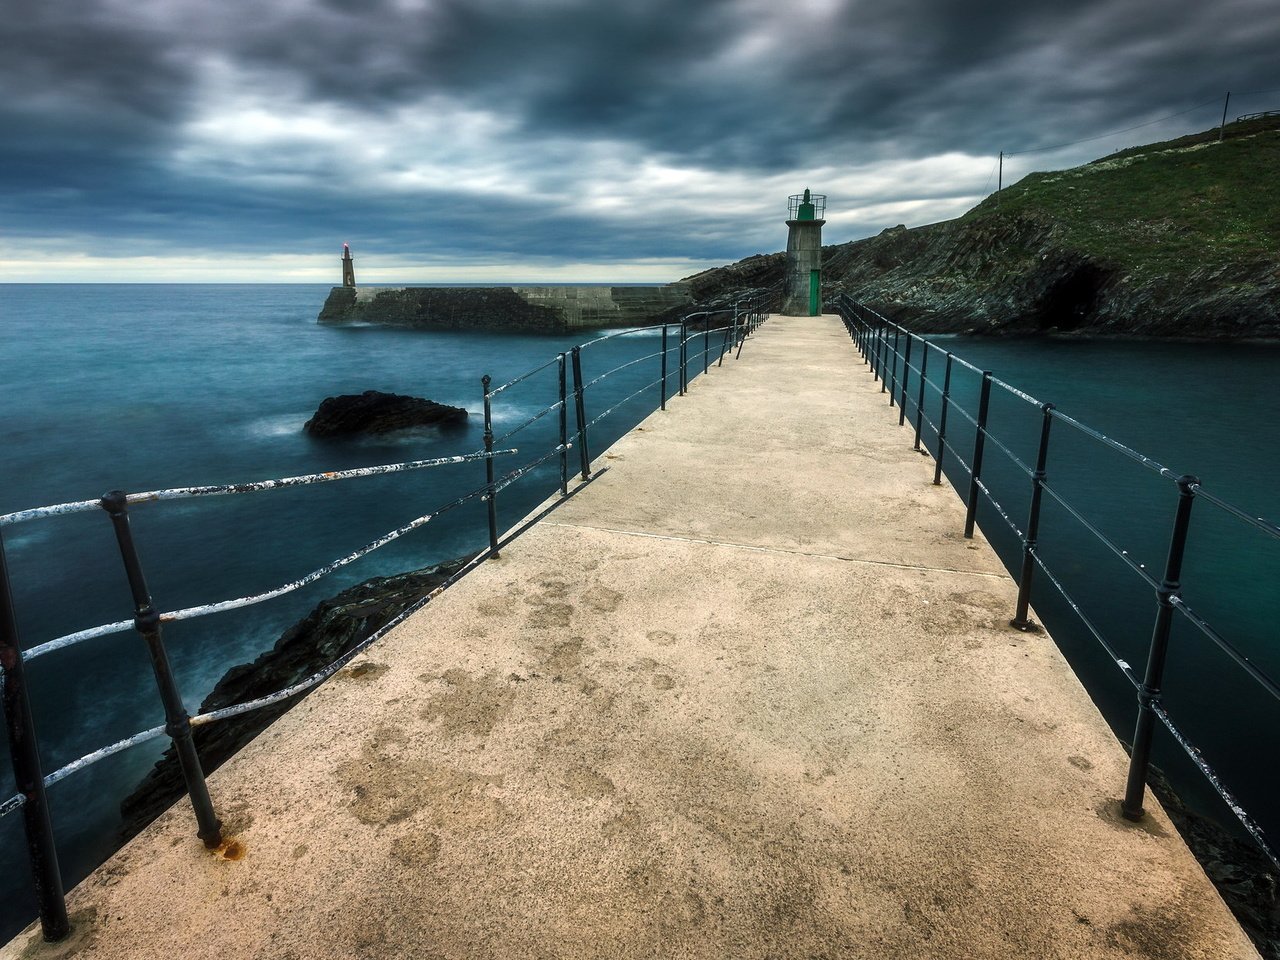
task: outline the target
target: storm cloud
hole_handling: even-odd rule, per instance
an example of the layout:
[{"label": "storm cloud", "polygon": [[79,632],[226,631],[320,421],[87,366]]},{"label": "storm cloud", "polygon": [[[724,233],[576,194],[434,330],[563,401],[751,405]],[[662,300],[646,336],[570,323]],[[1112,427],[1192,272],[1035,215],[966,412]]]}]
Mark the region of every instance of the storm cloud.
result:
[{"label": "storm cloud", "polygon": [[1076,2],[994,0],[977,6],[941,0],[800,0],[786,5],[750,0],[584,2],[580,0],[279,0],[273,2],[170,0],[15,0],[1,37],[0,233],[8,253],[3,279],[269,279],[256,265],[283,279],[328,279],[339,243],[350,241],[371,279],[603,278],[673,279],[681,272],[782,246],[786,196],[808,186],[829,195],[829,241],[853,239],[901,222],[915,224],[957,215],[988,192],[997,153],[1008,152],[1007,178],[1212,126],[1232,89],[1231,114],[1280,107],[1280,14],[1272,0]]}]

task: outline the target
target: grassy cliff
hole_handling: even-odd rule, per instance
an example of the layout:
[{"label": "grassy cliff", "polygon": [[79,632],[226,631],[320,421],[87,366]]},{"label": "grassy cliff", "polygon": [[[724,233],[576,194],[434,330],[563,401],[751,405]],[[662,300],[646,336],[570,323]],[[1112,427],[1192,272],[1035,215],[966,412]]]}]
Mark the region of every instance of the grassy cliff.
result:
[{"label": "grassy cliff", "polygon": [[[824,248],[824,293],[847,292],[922,329],[1016,333],[1044,331],[1207,338],[1280,338],[1280,154],[1280,118],[1230,124],[1220,144],[1217,130],[1127,150],[1070,170],[1031,174],[957,219],[912,229],[896,227],[870,239]],[[775,285],[781,278],[781,255],[756,258],[690,278],[696,296],[708,296],[748,274],[760,285]]]}]

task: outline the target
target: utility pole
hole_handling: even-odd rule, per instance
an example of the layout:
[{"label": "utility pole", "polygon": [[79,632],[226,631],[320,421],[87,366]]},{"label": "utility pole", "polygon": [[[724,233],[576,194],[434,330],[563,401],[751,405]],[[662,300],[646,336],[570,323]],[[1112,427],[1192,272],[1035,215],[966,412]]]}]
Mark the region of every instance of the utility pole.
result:
[{"label": "utility pole", "polygon": [[1230,95],[1228,90],[1224,104],[1224,108],[1218,141],[1219,143],[1223,142],[1224,137],[1225,125]]},{"label": "utility pole", "polygon": [[1003,164],[1003,151],[1000,151],[998,165],[998,170],[997,207],[999,206],[1000,194],[1002,190]]}]

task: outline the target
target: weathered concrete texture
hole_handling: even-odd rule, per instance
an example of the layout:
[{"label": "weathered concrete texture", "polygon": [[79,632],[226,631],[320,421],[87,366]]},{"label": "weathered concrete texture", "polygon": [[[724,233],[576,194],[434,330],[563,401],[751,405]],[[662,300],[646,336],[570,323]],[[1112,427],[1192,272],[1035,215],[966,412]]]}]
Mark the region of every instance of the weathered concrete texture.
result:
[{"label": "weathered concrete texture", "polygon": [[[825,220],[787,220],[788,236],[781,313],[787,316],[809,316],[821,312],[811,308],[811,272],[821,273],[822,263],[821,229]],[[821,304],[820,293],[816,301]]]},{"label": "weathered concrete texture", "polygon": [[687,285],[677,283],[663,286],[629,287],[590,286],[448,287],[333,287],[317,319],[322,323],[358,322],[437,329],[507,329],[550,332],[581,328],[638,326],[658,321],[692,303]]},{"label": "weathered concrete texture", "polygon": [[[597,460],[606,471],[563,506],[438,598],[269,730],[212,778],[213,793],[235,840],[223,858],[203,852],[185,806],[174,808],[73,893],[78,956],[131,958],[488,957],[895,958],[1253,958],[1257,956],[1154,801],[1146,824],[1130,826],[1116,815],[1126,757],[1049,639],[1008,629],[1015,590],[984,543],[963,541],[959,500],[932,478],[833,318],[773,319],[745,349]],[[1,958],[62,956],[25,935],[0,953]]]}]

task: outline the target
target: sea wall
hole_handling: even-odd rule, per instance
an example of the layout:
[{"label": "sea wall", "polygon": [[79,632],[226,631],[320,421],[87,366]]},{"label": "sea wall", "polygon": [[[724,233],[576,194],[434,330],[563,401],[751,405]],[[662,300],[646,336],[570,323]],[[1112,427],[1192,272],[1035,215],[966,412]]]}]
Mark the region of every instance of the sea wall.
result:
[{"label": "sea wall", "polygon": [[371,323],[394,326],[435,329],[495,329],[555,332],[584,328],[639,326],[670,319],[693,302],[687,284],[636,287],[616,286],[422,287],[333,287],[317,319],[322,323]]}]

